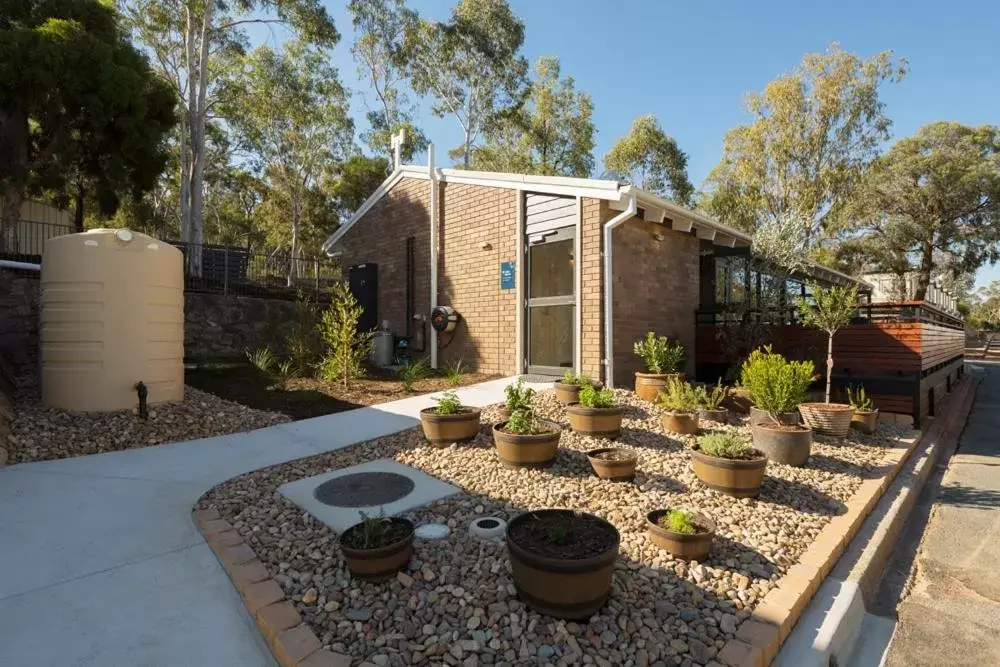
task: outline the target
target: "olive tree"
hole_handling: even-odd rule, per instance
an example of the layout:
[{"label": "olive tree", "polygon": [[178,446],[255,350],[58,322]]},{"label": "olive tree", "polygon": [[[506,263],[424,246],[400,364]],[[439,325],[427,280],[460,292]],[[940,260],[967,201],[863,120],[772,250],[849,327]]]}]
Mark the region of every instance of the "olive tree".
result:
[{"label": "olive tree", "polygon": [[834,364],[833,353],[833,343],[836,332],[849,324],[857,307],[858,285],[823,288],[813,284],[812,289],[814,305],[801,298],[796,302],[803,325],[824,330],[828,336],[825,402],[830,404],[832,373]]}]

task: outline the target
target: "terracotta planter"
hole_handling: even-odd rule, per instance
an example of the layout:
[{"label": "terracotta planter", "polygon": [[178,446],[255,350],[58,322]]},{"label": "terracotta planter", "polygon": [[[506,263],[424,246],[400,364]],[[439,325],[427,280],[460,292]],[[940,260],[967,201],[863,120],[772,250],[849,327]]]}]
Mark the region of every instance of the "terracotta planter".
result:
[{"label": "terracotta planter", "polygon": [[[564,405],[571,405],[579,402],[579,393],[581,389],[580,385],[565,383],[561,380],[553,383],[557,400]],[[603,387],[603,383],[599,382],[590,383],[597,389]]]},{"label": "terracotta planter", "polygon": [[367,581],[378,582],[390,579],[408,564],[413,552],[414,526],[409,520],[393,517],[387,520],[397,526],[401,536],[389,544],[371,549],[363,549],[347,546],[354,531],[359,530],[362,524],[357,524],[346,530],[340,537],[340,544],[347,566],[353,577]]},{"label": "terracotta planter", "polygon": [[758,456],[753,459],[724,459],[703,454],[697,446],[691,450],[692,468],[699,480],[711,489],[739,498],[754,497],[759,494],[767,463],[767,458],[763,453],[757,452]]},{"label": "terracotta planter", "polygon": [[453,443],[470,441],[478,435],[480,423],[481,409],[473,407],[461,406],[458,413],[443,415],[438,413],[436,407],[424,408],[420,413],[421,424],[425,438],[435,447],[444,447]]},{"label": "terracotta planter", "polygon": [[803,403],[799,407],[803,422],[818,434],[841,438],[846,437],[849,431],[854,411],[853,406],[847,404],[825,403]]},{"label": "terracotta planter", "polygon": [[[751,426],[758,424],[768,424],[775,423],[768,411],[759,409],[751,405],[749,412],[750,417],[749,422]],[[800,423],[800,416],[798,411],[792,411],[790,412],[776,413],[776,417],[779,424],[795,425]]]},{"label": "terracotta planter", "polygon": [[[558,509],[546,509],[519,515],[508,524],[506,539],[511,565],[513,582],[521,600],[535,611],[558,618],[575,620],[588,618],[602,608],[610,595],[614,566],[619,552],[620,534],[612,524],[593,515]],[[551,525],[565,525],[567,540],[561,548],[551,551],[538,548],[540,536],[543,543]],[[574,534],[581,535],[584,531],[592,537],[588,541],[589,548],[579,555],[567,556],[560,554],[570,548]]]},{"label": "terracotta planter", "polygon": [[864,433],[869,434],[875,433],[878,427],[879,421],[879,410],[871,411],[855,411],[852,416],[851,425],[858,430]]},{"label": "terracotta planter", "polygon": [[693,534],[678,533],[665,528],[658,523],[661,517],[665,516],[669,510],[665,509],[659,509],[648,513],[646,518],[648,537],[653,544],[684,560],[702,561],[706,559],[710,551],[715,529],[715,523],[700,513],[691,513],[692,522],[706,531]]},{"label": "terracotta planter", "polygon": [[792,466],[800,466],[806,463],[810,455],[813,432],[809,427],[803,426],[796,427],[784,425],[770,425],[758,424],[751,427],[753,441],[755,448],[763,452],[770,460]]},{"label": "terracotta planter", "polygon": [[493,425],[493,437],[498,457],[504,466],[510,468],[532,467],[537,468],[547,467],[551,465],[557,455],[561,429],[557,423],[541,420],[536,420],[537,425],[549,428],[547,432],[539,434],[516,434],[508,433],[502,430],[506,425],[506,421]]},{"label": "terracotta planter", "polygon": [[694,435],[698,433],[699,419],[697,413],[664,412],[661,416],[661,424],[665,430],[675,433],[689,435]]},{"label": "terracotta planter", "polygon": [[721,408],[716,409],[703,409],[699,410],[698,415],[700,421],[711,421],[719,423],[725,423],[728,413],[727,409]]},{"label": "terracotta planter", "polygon": [[643,399],[650,402],[657,402],[659,394],[663,391],[671,379],[676,379],[682,382],[685,380],[685,373],[675,373],[659,374],[635,372],[635,391],[638,396]]},{"label": "terracotta planter", "polygon": [[614,481],[630,481],[634,477],[637,461],[637,454],[633,451],[621,448],[603,448],[587,451],[587,457],[592,467],[599,478]]},{"label": "terracotta planter", "polygon": [[570,426],[575,432],[596,437],[615,439],[620,436],[621,424],[625,407],[618,406],[607,408],[592,408],[577,404],[570,404],[566,409]]}]

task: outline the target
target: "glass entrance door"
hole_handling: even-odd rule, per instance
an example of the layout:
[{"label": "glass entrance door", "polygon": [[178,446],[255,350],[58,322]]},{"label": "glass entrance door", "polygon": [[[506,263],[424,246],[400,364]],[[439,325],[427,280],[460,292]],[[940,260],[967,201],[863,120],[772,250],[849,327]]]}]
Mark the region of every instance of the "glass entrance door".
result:
[{"label": "glass entrance door", "polygon": [[576,306],[574,261],[575,227],[567,227],[528,237],[527,258],[527,350],[528,372],[549,375],[561,375],[573,368],[575,355],[574,344],[574,314]]}]

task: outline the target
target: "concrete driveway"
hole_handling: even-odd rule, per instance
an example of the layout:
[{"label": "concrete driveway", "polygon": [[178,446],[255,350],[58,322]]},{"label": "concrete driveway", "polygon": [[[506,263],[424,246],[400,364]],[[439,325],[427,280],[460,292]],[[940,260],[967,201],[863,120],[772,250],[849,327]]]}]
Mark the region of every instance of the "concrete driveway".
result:
[{"label": "concrete driveway", "polygon": [[[226,479],[261,467],[340,448],[417,425],[419,410],[433,404],[429,396],[423,396],[239,434],[65,460],[15,465],[0,472],[0,666],[59,667],[90,665],[103,667],[270,666],[275,664],[227,576],[189,517],[193,505],[204,492]],[[502,401],[506,378],[464,388],[458,391],[465,404],[481,406]]]}]

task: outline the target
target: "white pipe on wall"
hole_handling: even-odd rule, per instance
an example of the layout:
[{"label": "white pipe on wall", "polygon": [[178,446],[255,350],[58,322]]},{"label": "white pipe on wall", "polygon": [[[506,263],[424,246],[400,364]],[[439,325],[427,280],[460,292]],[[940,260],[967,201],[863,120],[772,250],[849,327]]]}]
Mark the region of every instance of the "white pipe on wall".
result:
[{"label": "white pipe on wall", "polygon": [[[430,242],[430,308],[432,312],[438,306],[438,182],[435,161],[434,146],[432,142],[428,147],[428,168],[430,188]],[[437,332],[432,326],[430,332],[430,364],[432,369],[438,369],[438,339]]]},{"label": "white pipe on wall", "polygon": [[525,245],[524,192],[519,189],[516,193],[517,198],[516,205],[516,225],[515,280],[516,320],[516,374],[520,375],[526,371],[526,365],[524,359],[525,335],[524,328],[525,310],[526,306],[524,297],[523,270],[524,272]]},{"label": "white pipe on wall", "polygon": [[636,195],[632,195],[625,210],[607,222],[604,226],[603,232],[604,242],[604,330],[604,359],[605,375],[604,382],[605,386],[610,388],[614,387],[613,334],[613,288],[612,279],[613,275],[612,264],[613,255],[612,248],[612,230],[619,225],[635,216],[637,209]]},{"label": "white pipe on wall", "polygon": [[28,263],[10,260],[0,260],[0,268],[5,268],[21,270],[36,271],[41,271],[41,264]]}]

